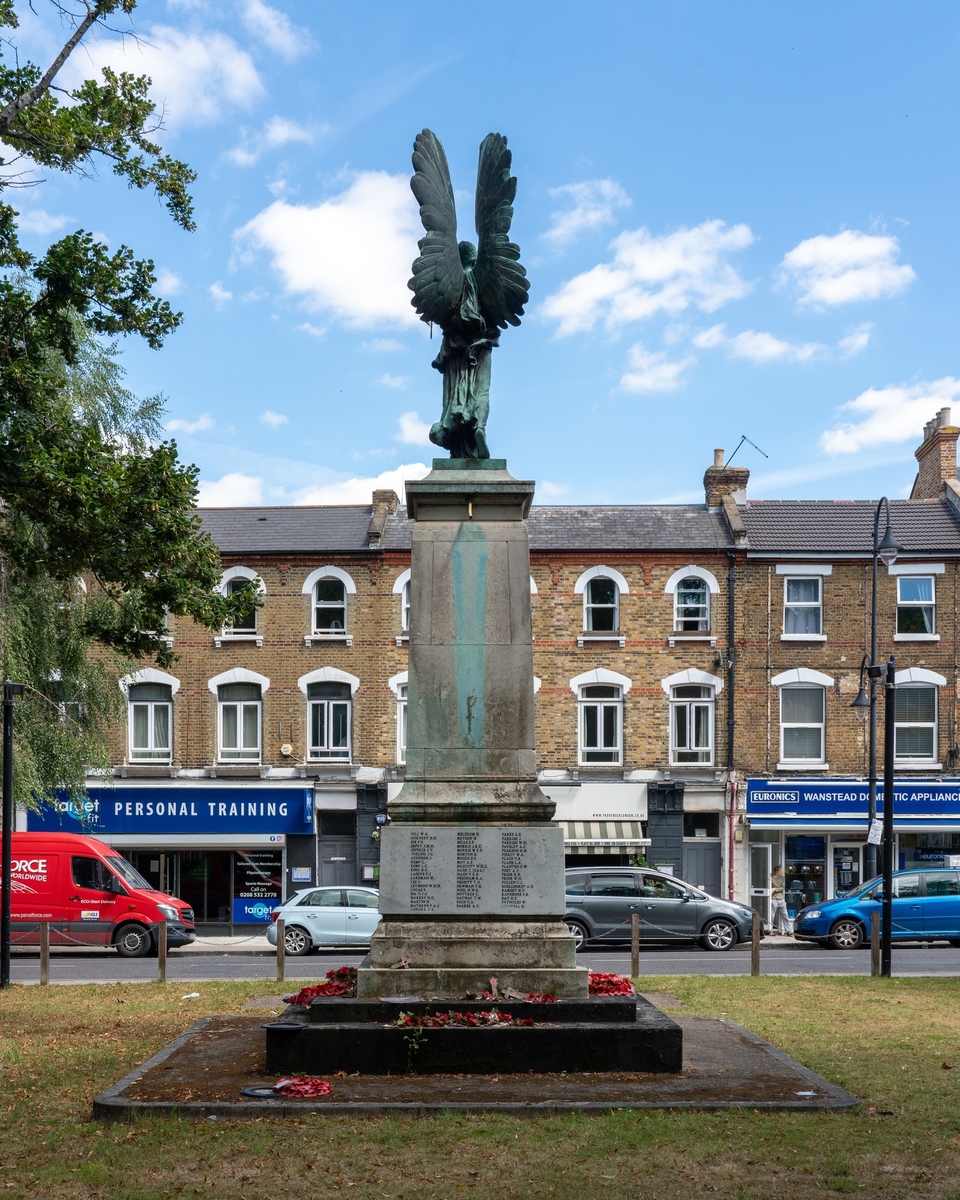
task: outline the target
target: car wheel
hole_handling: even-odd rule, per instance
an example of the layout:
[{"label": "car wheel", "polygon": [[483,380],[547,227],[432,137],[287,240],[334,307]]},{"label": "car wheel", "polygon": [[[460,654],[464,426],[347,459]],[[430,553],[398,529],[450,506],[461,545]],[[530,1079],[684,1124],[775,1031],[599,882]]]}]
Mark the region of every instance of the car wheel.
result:
[{"label": "car wheel", "polygon": [[565,923],[568,930],[573,936],[575,941],[575,950],[579,952],[585,945],[589,935],[589,931],[581,922],[571,919],[566,919]]},{"label": "car wheel", "polygon": [[829,945],[833,948],[838,949],[849,950],[858,948],[865,939],[863,927],[855,919],[847,918],[837,922],[831,930]]},{"label": "car wheel", "polygon": [[285,953],[294,956],[308,955],[312,947],[312,941],[307,931],[296,925],[286,927],[284,931],[284,945]]},{"label": "car wheel", "polygon": [[152,939],[148,930],[141,925],[130,924],[121,928],[118,932],[115,939],[115,946],[120,956],[127,958],[140,958],[148,955],[152,947]]},{"label": "car wheel", "polygon": [[700,939],[700,943],[704,949],[712,951],[727,951],[737,944],[738,936],[735,925],[725,919],[718,919],[710,922],[703,930]]}]

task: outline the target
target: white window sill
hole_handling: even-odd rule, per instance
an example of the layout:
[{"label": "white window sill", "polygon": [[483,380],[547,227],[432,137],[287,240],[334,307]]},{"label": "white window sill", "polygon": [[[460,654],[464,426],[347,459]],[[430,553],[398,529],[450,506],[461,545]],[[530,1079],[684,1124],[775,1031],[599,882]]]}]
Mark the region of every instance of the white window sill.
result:
[{"label": "white window sill", "polygon": [[397,647],[401,647],[409,641],[409,633],[403,633],[403,634],[396,636],[395,642]]},{"label": "white window sill", "polygon": [[322,644],[333,642],[343,642],[350,649],[353,643],[353,635],[342,631],[332,633],[323,632],[304,636],[304,645],[309,648],[315,643]]},{"label": "white window sill", "polygon": [[920,762],[916,760],[894,760],[894,770],[909,771],[915,770],[922,771],[938,771],[942,770],[942,763]]},{"label": "white window sill", "polygon": [[677,631],[668,638],[668,644],[672,648],[679,644],[690,642],[696,642],[709,643],[710,647],[715,647],[717,643],[717,637],[706,634],[689,634]]},{"label": "white window sill", "polygon": [[777,762],[776,771],[793,772],[825,772],[830,770],[828,763],[806,762],[801,762],[794,761],[790,762]]},{"label": "white window sill", "polygon": [[781,642],[826,642],[828,638],[824,634],[811,634],[805,633],[803,634],[782,634],[780,637]]},{"label": "white window sill", "polygon": [[224,643],[243,642],[255,642],[258,648],[263,646],[263,636],[255,633],[228,633],[226,632],[214,638],[214,644],[216,648],[220,649]]},{"label": "white window sill", "polygon": [[585,643],[590,642],[614,642],[618,643],[620,649],[625,648],[625,636],[614,632],[604,633],[599,633],[585,632],[578,636],[577,641],[578,648],[583,648]]},{"label": "white window sill", "polygon": [[896,642],[939,642],[941,639],[940,635],[923,633],[896,633],[893,639]]}]

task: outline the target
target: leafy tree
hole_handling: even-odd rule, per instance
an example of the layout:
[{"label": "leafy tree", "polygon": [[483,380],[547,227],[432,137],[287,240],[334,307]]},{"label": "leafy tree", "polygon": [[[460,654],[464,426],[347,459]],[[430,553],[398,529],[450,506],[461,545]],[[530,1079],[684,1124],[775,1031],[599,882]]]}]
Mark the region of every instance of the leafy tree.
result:
[{"label": "leafy tree", "polygon": [[[113,253],[82,229],[57,240],[38,258],[18,242],[16,208],[0,198],[0,649],[6,674],[20,673],[35,690],[35,709],[23,708],[21,745],[29,755],[28,787],[47,792],[59,785],[82,790],[82,763],[103,759],[103,728],[113,702],[107,658],[90,655],[93,642],[129,659],[152,655],[162,666],[172,658],[161,636],[167,611],[216,629],[258,600],[250,588],[224,599],[215,590],[220,574],[220,555],[194,515],[197,469],[179,462],[175,443],[159,441],[158,401],[139,403],[123,389],[113,351],[98,344],[98,337],[135,334],[157,349],[183,318],[153,293],[155,265],[124,246]],[[182,229],[195,228],[188,188],[196,175],[152,140],[157,125],[147,77],[106,69],[67,93],[55,83],[60,69],[90,29],[133,11],[137,0],[50,0],[74,30],[47,69],[2,57],[12,46],[12,33],[0,46],[0,141],[15,154],[0,161],[0,195],[21,182],[21,162],[70,173],[89,174],[96,160],[105,160],[133,189],[153,188]],[[14,0],[0,0],[0,27],[18,28]],[[81,574],[96,582],[85,599],[76,589]],[[43,746],[44,729],[60,748]],[[80,702],[80,718],[69,706]]]}]

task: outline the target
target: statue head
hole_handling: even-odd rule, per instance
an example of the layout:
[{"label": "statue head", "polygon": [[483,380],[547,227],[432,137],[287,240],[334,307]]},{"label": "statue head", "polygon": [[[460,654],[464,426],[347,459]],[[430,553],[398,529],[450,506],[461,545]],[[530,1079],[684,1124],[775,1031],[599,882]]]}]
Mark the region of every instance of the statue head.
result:
[{"label": "statue head", "polygon": [[458,243],[458,247],[461,264],[465,270],[471,267],[476,263],[477,257],[477,248],[473,243],[464,240]]}]

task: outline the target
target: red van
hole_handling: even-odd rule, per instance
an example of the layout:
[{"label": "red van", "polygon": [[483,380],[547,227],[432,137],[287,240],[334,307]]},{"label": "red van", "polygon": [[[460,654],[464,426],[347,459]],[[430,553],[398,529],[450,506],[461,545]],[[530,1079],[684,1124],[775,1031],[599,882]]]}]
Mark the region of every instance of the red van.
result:
[{"label": "red van", "polygon": [[11,893],[12,944],[31,945],[39,944],[39,921],[50,921],[50,945],[114,945],[122,957],[143,957],[156,947],[156,931],[159,920],[167,920],[167,946],[179,947],[196,940],[193,910],[179,899],[157,891],[114,849],[94,837],[67,833],[12,833]]}]

